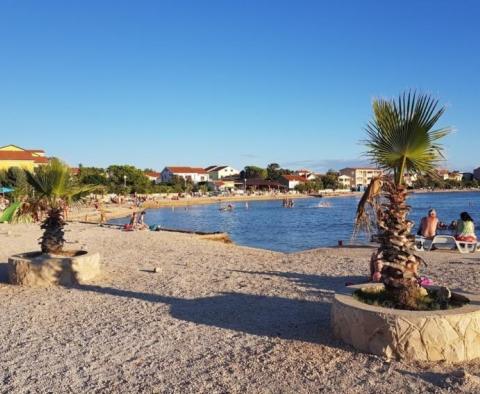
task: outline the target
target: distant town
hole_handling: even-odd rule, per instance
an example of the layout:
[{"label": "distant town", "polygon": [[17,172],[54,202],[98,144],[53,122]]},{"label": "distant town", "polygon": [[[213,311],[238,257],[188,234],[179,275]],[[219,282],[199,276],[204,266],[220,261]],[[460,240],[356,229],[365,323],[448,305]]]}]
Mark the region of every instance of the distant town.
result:
[{"label": "distant town", "polygon": [[[326,190],[363,191],[373,178],[382,175],[382,169],[366,167],[351,167],[338,170],[332,169],[323,174],[307,169],[292,169],[282,168],[278,163],[270,163],[265,168],[251,165],[239,170],[227,164],[209,166],[205,168],[185,165],[167,166],[160,171],[153,169],[140,169],[130,165],[112,165],[107,168],[79,166],[71,168],[72,175],[78,178],[79,183],[104,185],[111,193],[178,193],[185,192],[244,193],[248,191],[292,191],[310,193]],[[13,145],[0,146],[0,186],[7,186],[15,180],[16,169],[32,170],[49,162],[45,151],[41,149],[28,149]],[[435,176],[404,175],[405,184],[411,188],[446,189],[469,188],[478,188],[480,179],[480,166],[471,172],[462,172],[439,168]]]}]

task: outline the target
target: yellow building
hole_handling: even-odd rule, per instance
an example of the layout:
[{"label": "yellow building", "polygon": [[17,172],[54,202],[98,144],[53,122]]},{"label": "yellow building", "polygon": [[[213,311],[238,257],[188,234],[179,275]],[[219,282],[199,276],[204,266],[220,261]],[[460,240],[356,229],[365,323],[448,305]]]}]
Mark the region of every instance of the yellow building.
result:
[{"label": "yellow building", "polygon": [[7,145],[0,148],[0,170],[7,170],[12,167],[17,167],[22,168],[28,170],[32,170],[36,167],[40,165],[48,163],[48,159],[45,155],[45,151],[41,150],[24,149],[14,145]]}]

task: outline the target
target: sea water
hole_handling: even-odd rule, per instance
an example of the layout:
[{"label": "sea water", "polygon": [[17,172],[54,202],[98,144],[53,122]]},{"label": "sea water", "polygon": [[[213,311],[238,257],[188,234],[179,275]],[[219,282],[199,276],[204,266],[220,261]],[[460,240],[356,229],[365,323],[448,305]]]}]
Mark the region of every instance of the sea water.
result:
[{"label": "sea water", "polygon": [[[297,199],[293,208],[283,208],[281,200],[267,201],[232,202],[233,210],[224,210],[228,203],[157,209],[147,210],[145,221],[148,225],[157,224],[165,228],[211,232],[226,232],[236,244],[284,252],[292,252],[321,247],[337,245],[340,239],[347,245],[351,239],[356,209],[360,198],[356,196],[342,197]],[[447,224],[459,218],[460,212],[467,211],[474,219],[480,225],[480,192],[443,192],[441,193],[416,193],[410,194],[407,201],[412,208],[409,218],[417,224],[430,208],[436,208],[439,219]],[[368,243],[368,237],[360,234],[355,243]],[[129,218],[111,220],[111,223],[127,223]]]}]

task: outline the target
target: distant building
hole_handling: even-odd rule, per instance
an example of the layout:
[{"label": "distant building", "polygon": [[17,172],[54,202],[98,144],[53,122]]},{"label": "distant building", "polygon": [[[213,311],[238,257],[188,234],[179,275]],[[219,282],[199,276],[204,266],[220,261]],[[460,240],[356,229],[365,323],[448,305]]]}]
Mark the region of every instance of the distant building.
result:
[{"label": "distant building", "polygon": [[339,171],[340,176],[345,175],[350,177],[350,188],[358,190],[361,190],[367,187],[371,183],[372,178],[380,176],[383,174],[383,170],[376,168],[370,168],[366,167],[358,168],[352,168],[344,168]]},{"label": "distant building", "polygon": [[461,173],[462,175],[462,181],[472,181],[474,178],[474,174],[470,172],[465,172]]},{"label": "distant building", "polygon": [[262,178],[249,178],[242,181],[238,180],[235,186],[239,189],[242,189],[242,183],[247,190],[263,190],[267,191],[276,190],[283,190],[288,189],[286,185],[282,183],[274,181],[261,179]]},{"label": "distant building", "polygon": [[172,181],[173,177],[176,176],[192,182],[195,184],[201,182],[209,182],[209,177],[208,173],[205,169],[197,167],[189,167],[171,166],[169,167],[165,167],[160,176],[162,182],[168,182]]},{"label": "distant building", "polygon": [[22,168],[28,170],[32,170],[36,167],[48,163],[48,159],[45,155],[45,152],[43,150],[35,149],[26,149],[19,147],[15,145],[7,145],[0,148],[0,170],[7,170],[12,167],[17,167]]},{"label": "distant building", "polygon": [[315,180],[317,177],[314,172],[307,169],[302,169],[295,171],[295,175],[297,175],[309,181]]},{"label": "distant building", "polygon": [[473,175],[474,179],[480,181],[480,167],[479,167],[474,170]]},{"label": "distant building", "polygon": [[437,169],[437,171],[436,171],[439,177],[444,180],[448,180],[449,178],[449,170],[447,169]]},{"label": "distant building", "polygon": [[156,183],[160,183],[161,179],[161,173],[152,171],[153,172],[147,171],[149,172],[145,172],[145,174],[149,180]]},{"label": "distant building", "polygon": [[239,174],[240,172],[234,168],[230,166],[226,165],[222,166],[213,165],[206,168],[205,169],[209,175],[209,179],[212,180],[218,180],[222,179],[226,177],[231,177]]},{"label": "distant building", "polygon": [[461,173],[458,171],[452,171],[452,172],[447,169],[439,169],[438,168],[437,173],[441,179],[446,180],[451,180],[459,182],[462,181],[463,177],[463,173]]},{"label": "distant building", "polygon": [[414,184],[418,179],[418,175],[416,174],[404,174],[404,182],[407,187],[412,187]]},{"label": "distant building", "polygon": [[228,191],[233,191],[235,188],[235,181],[233,180],[222,180],[224,179],[220,180],[209,181],[209,186],[211,186],[215,191],[219,191],[223,192]]},{"label": "distant building", "polygon": [[449,178],[447,179],[453,180],[459,182],[461,182],[463,178],[463,173],[462,173],[458,171],[454,171],[450,173],[449,174]]},{"label": "distant building", "polygon": [[339,175],[338,179],[338,183],[341,189],[348,189],[352,187],[351,184],[352,180],[350,176],[346,175]]},{"label": "distant building", "polygon": [[280,184],[281,183],[286,186],[289,190],[294,190],[296,186],[300,185],[301,184],[305,184],[308,180],[304,177],[297,175],[283,175],[280,180]]}]

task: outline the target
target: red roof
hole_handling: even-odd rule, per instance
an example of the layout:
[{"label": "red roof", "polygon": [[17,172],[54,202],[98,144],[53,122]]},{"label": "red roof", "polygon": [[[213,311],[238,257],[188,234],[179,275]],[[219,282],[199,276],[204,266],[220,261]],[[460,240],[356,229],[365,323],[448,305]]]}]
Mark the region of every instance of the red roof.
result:
[{"label": "red roof", "polygon": [[157,172],[145,172],[145,175],[150,177],[154,177],[156,178],[160,177],[161,174]]},{"label": "red roof", "polygon": [[207,172],[206,170],[202,168],[192,167],[167,167],[168,170],[173,173],[186,173],[207,174]]},{"label": "red roof", "polygon": [[283,175],[283,179],[284,178],[289,181],[294,181],[305,182],[307,178],[296,175]]},{"label": "red roof", "polygon": [[19,161],[23,160],[28,161],[34,161],[37,163],[44,163],[48,162],[48,159],[44,157],[33,156],[31,152],[29,151],[0,151],[0,160],[14,160]]},{"label": "red roof", "polygon": [[40,157],[32,156],[34,160],[35,163],[42,164],[46,164],[48,163],[48,159],[47,157],[43,157],[39,156]]}]

